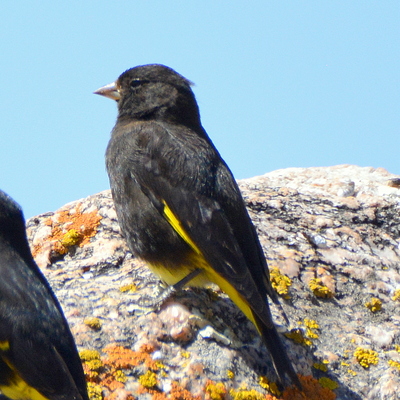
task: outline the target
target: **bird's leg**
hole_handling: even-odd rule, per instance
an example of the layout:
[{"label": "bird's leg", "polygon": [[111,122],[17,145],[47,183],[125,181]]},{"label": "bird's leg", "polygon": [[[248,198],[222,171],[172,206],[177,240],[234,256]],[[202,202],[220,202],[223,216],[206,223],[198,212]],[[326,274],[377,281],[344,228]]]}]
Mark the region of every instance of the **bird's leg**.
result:
[{"label": "bird's leg", "polygon": [[184,286],[201,273],[201,269],[195,269],[178,282],[177,283],[166,288],[159,294],[155,297],[146,296],[146,298],[141,298],[138,302],[140,306],[148,308],[156,308],[162,304],[174,293],[181,290]]}]

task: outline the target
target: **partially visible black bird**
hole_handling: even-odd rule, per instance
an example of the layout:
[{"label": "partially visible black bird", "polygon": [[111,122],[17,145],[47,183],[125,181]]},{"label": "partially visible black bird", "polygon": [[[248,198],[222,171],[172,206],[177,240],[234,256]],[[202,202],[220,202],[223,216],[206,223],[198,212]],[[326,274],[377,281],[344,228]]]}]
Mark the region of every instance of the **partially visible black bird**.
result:
[{"label": "partially visible black bird", "polygon": [[82,365],[71,333],[59,303],[31,255],[26,235],[24,218],[20,207],[4,192],[0,191],[0,392],[14,400],[89,400]]},{"label": "partially visible black bird", "polygon": [[113,83],[99,89],[94,92],[118,101],[118,116],[106,154],[106,162],[114,201],[120,226],[132,252],[147,262],[151,270],[169,285],[178,285],[184,280],[190,286],[204,286],[210,282],[217,283],[255,325],[271,354],[276,371],[281,382],[285,384],[285,375],[300,388],[299,380],[286,353],[273,323],[267,299],[267,295],[277,304],[277,297],[271,286],[268,268],[257,234],[248,214],[238,187],[229,168],[222,159],[201,124],[198,107],[189,81],[168,67],[156,64],[140,66],[127,70]]}]

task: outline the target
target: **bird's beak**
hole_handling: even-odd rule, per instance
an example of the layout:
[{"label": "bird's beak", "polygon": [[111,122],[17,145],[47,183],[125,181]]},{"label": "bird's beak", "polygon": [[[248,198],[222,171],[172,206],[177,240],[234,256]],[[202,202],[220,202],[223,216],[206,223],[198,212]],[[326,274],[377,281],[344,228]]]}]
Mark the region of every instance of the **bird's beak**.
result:
[{"label": "bird's beak", "polygon": [[117,101],[121,98],[119,90],[116,84],[116,82],[114,82],[100,88],[93,92],[96,94],[104,96]]}]

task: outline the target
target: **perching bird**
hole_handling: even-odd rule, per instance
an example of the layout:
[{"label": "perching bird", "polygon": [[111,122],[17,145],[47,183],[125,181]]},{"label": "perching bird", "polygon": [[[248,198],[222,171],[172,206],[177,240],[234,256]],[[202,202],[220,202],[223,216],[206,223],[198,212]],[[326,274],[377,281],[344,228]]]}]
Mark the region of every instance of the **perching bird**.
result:
[{"label": "perching bird", "polygon": [[0,190],[0,393],[14,400],[89,400],[82,365],[71,333],[59,303],[31,255],[27,239],[23,214],[18,204],[6,194]]},{"label": "perching bird", "polygon": [[179,285],[185,277],[189,286],[204,286],[210,282],[217,284],[236,304],[256,327],[272,356],[273,362],[280,381],[285,383],[285,375],[300,388],[299,380],[286,353],[273,323],[267,299],[267,295],[277,304],[277,297],[271,286],[267,264],[255,229],[246,210],[241,194],[231,172],[214,146],[201,124],[198,106],[191,88],[191,82],[166,66],[156,64],[140,66],[127,70],[113,83],[99,89],[94,92],[118,101],[118,116],[106,153],[106,164],[119,223],[130,248],[134,254],[148,263],[150,269],[169,285]]}]

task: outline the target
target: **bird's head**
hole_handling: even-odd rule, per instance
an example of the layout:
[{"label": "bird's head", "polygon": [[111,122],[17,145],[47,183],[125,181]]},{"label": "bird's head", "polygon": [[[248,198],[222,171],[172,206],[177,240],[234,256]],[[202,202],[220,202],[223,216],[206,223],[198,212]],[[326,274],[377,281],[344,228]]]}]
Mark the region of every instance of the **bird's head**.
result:
[{"label": "bird's head", "polygon": [[200,123],[198,107],[193,93],[191,89],[192,83],[172,69],[163,65],[157,64],[152,64],[132,68],[122,73],[116,81],[100,88],[93,93],[102,95],[118,102],[118,108],[119,112],[118,119],[122,120],[125,118],[163,120],[182,123],[191,125]]}]

